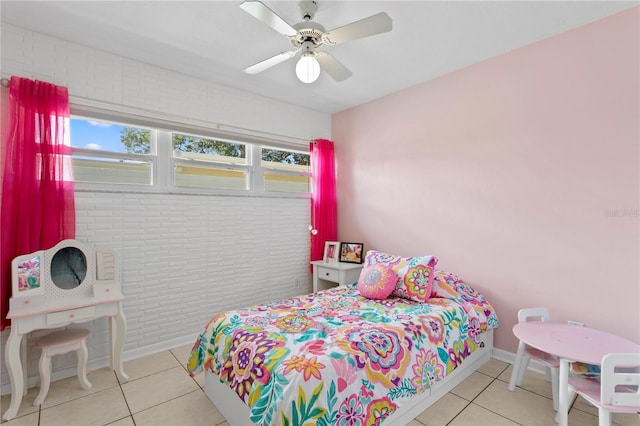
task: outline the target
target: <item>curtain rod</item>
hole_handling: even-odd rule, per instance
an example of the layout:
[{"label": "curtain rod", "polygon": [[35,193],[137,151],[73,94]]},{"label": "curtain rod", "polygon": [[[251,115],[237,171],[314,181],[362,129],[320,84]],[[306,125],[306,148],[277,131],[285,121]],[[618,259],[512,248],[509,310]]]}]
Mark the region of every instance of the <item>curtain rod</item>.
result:
[{"label": "curtain rod", "polygon": [[10,80],[6,78],[2,78],[0,81],[1,86],[5,87],[9,87],[10,85]]}]

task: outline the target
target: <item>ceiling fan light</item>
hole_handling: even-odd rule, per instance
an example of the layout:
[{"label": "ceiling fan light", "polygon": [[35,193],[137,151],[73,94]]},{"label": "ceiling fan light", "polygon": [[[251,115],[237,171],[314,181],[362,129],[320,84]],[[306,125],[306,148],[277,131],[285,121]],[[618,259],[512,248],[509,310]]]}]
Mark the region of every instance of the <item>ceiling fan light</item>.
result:
[{"label": "ceiling fan light", "polygon": [[305,53],[301,57],[296,66],[296,74],[298,78],[301,82],[309,84],[317,80],[320,74],[320,67],[318,62],[315,57],[311,54]]}]

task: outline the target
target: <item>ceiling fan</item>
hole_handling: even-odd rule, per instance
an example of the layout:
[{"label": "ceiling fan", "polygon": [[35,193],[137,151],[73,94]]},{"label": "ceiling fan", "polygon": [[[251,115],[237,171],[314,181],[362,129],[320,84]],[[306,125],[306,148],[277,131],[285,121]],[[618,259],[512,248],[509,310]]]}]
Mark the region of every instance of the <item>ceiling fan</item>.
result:
[{"label": "ceiling fan", "polygon": [[287,60],[295,56],[298,51],[302,52],[301,57],[296,66],[296,74],[303,83],[313,83],[319,76],[321,69],[337,81],[343,81],[352,75],[351,71],[327,52],[315,50],[322,45],[330,46],[390,31],[392,27],[392,19],[384,12],[359,20],[327,32],[324,27],[313,20],[318,8],[317,2],[305,0],[298,3],[298,9],[301,14],[302,21],[292,26],[260,1],[254,0],[245,0],[239,6],[248,13],[288,38],[295,50],[285,51],[248,67],[243,71],[249,74],[256,74]]}]

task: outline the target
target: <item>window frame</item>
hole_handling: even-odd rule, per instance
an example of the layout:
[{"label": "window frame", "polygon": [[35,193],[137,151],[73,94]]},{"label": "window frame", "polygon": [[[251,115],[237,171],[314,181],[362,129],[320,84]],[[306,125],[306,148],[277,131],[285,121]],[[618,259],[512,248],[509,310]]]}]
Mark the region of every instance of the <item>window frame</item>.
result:
[{"label": "window frame", "polygon": [[[291,148],[284,148],[265,145],[261,145],[257,151],[260,163],[260,184],[264,193],[275,194],[311,194],[311,175],[310,164],[309,167],[309,171],[300,171],[281,169],[269,167],[263,167],[262,162],[262,149],[269,149],[305,154],[304,151]],[[303,193],[279,191],[267,190],[265,188],[265,177],[264,179],[265,172],[278,175],[291,176],[304,176],[309,178],[309,192]],[[310,156],[310,151],[305,153]],[[281,164],[280,162],[275,164]]]},{"label": "window frame", "polygon": [[[151,161],[151,184],[84,182],[74,181],[75,189],[81,191],[95,191],[118,192],[240,196],[286,198],[311,198],[311,192],[294,192],[266,191],[264,187],[264,172],[300,176],[298,172],[262,167],[262,148],[305,153],[309,143],[300,140],[296,143],[291,142],[292,138],[282,137],[283,140],[274,139],[273,135],[260,136],[260,133],[244,129],[243,133],[220,129],[222,125],[194,120],[176,121],[157,113],[147,115],[138,113],[114,111],[86,105],[71,104],[71,118],[100,121],[126,126],[151,129],[151,154],[137,154],[122,152],[104,151],[72,147],[72,159],[77,155],[82,156],[115,159]],[[174,133],[219,140],[224,142],[245,144],[247,164],[241,165],[222,162],[181,159],[174,156],[172,134]],[[237,189],[207,188],[180,186],[175,185],[174,166],[187,165],[247,171],[247,190]],[[311,179],[311,172],[301,172]]]},{"label": "window frame", "polygon": [[71,133],[71,119],[78,119],[88,121],[97,121],[127,127],[135,127],[147,129],[151,132],[150,139],[150,154],[141,154],[103,150],[74,147],[71,141],[71,155],[72,163],[79,156],[93,158],[102,158],[114,160],[137,161],[148,161],[151,165],[150,184],[99,182],[76,181],[74,176],[74,188],[79,189],[105,189],[114,191],[119,190],[125,191],[129,190],[149,192],[154,192],[158,166],[157,145],[157,130],[150,127],[113,120],[107,120],[97,117],[89,117],[72,113],[69,118],[69,125],[70,141],[73,136]]},{"label": "window frame", "polygon": [[[194,191],[199,194],[200,190],[208,191],[226,191],[246,193],[252,191],[252,176],[254,172],[252,165],[252,151],[256,148],[251,144],[244,142],[206,136],[190,133],[169,131],[169,137],[171,149],[171,191],[176,192],[190,192]],[[175,150],[173,147],[173,134],[178,134],[191,137],[204,138],[232,144],[241,144],[245,146],[245,164],[235,164],[230,162],[210,160],[210,161],[191,158],[181,158],[175,156]],[[247,172],[245,189],[217,188],[208,188],[184,186],[177,186],[176,179],[175,167],[178,165],[188,166],[206,169],[216,169]],[[213,154],[211,157],[216,158]]]}]

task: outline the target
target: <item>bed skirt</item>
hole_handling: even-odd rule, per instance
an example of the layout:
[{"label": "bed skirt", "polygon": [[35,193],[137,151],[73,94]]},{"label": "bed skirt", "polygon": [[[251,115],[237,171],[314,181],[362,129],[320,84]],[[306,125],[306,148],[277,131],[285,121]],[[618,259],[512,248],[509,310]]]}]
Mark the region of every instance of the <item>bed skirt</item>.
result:
[{"label": "bed skirt", "polygon": [[[493,347],[493,329],[489,329],[481,335],[481,342],[480,347],[463,360],[461,365],[443,379],[434,384],[429,390],[415,396],[407,403],[386,419],[384,425],[394,426],[407,424],[417,416],[436,402],[483,365],[490,360]],[[234,391],[219,381],[218,376],[207,370],[205,370],[205,393],[225,418],[231,426],[243,426],[254,425],[249,419],[249,407],[243,403]]]}]

